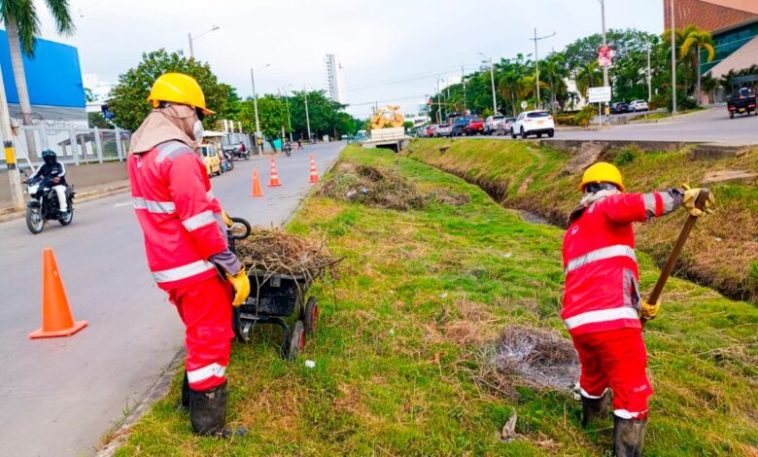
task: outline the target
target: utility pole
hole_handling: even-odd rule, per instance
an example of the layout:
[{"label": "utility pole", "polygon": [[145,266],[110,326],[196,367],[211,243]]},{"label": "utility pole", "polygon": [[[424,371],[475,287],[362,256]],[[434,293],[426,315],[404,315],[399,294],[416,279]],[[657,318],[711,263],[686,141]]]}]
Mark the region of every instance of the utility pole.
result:
[{"label": "utility pole", "polygon": [[0,132],[2,136],[11,195],[13,204],[16,209],[23,209],[25,205],[21,183],[19,170],[16,165],[16,158],[15,151],[12,140],[13,136],[10,125],[10,118],[2,73],[0,70]]},{"label": "utility pole", "polygon": [[289,105],[288,96],[285,95],[285,100],[287,112],[288,122],[289,138],[291,143],[293,141],[292,130],[291,118],[291,114]]},{"label": "utility pole", "polygon": [[539,109],[541,105],[540,98],[541,100],[540,89],[540,81],[539,64],[538,45],[538,41],[552,37],[556,35],[556,31],[551,34],[539,37],[537,35],[537,30],[535,27],[534,32],[534,37],[529,39],[534,41],[535,49],[535,59],[536,81],[536,93],[537,99],[535,108]]},{"label": "utility pole", "polygon": [[188,33],[189,49],[190,58],[192,59],[194,58],[193,39],[191,33]]},{"label": "utility pole", "polygon": [[257,94],[255,86],[254,70],[251,66],[250,73],[251,71],[251,77],[253,97],[254,110],[256,133],[255,131],[256,143],[256,150],[259,155],[261,153],[260,148],[258,144],[258,139],[261,138],[260,126],[258,109],[257,100]]},{"label": "utility pole", "polygon": [[647,72],[648,94],[648,101],[649,103],[652,99],[652,89],[651,78],[652,80],[651,73],[651,46],[648,42],[647,53]]},{"label": "utility pole", "polygon": [[438,76],[437,81],[437,103],[438,107],[437,114],[437,123],[440,125],[442,120],[441,115],[442,106],[441,99],[441,97],[440,78]]},{"label": "utility pole", "polygon": [[306,118],[307,131],[308,139],[309,143],[311,140],[311,133],[308,108],[307,93],[305,86],[303,91],[304,97],[304,103]]},{"label": "utility pole", "polygon": [[478,54],[489,60],[490,67],[491,85],[492,94],[493,112],[493,116],[497,111],[496,94],[495,90],[494,75],[494,69],[493,58],[489,57],[481,52]]},{"label": "utility pole", "polygon": [[[605,20],[605,6],[604,4],[605,0],[599,0],[601,5],[601,12],[602,34],[602,46],[607,47],[606,25]],[[605,87],[609,86],[608,66],[603,66],[603,86]]]},{"label": "utility pole", "polygon": [[674,15],[675,13],[674,0],[670,0],[671,35],[671,54],[672,76],[672,115],[677,114],[677,104],[676,81],[676,51],[675,28],[675,19]]},{"label": "utility pole", "polygon": [[461,69],[461,78],[463,89],[463,110],[465,114],[465,112],[467,108],[467,90],[465,76],[464,67],[462,64]]}]

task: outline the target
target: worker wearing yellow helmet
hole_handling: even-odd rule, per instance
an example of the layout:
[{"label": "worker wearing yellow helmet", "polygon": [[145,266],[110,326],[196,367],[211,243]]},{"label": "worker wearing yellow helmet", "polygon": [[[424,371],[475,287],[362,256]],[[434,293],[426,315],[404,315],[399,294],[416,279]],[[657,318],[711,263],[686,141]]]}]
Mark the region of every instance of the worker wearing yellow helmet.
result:
[{"label": "worker wearing yellow helmet", "polygon": [[232,305],[238,306],[245,301],[251,289],[245,270],[228,246],[223,212],[219,201],[213,194],[205,166],[195,151],[203,137],[202,118],[213,112],[207,108],[203,92],[196,80],[187,74],[166,73],[156,80],[147,99],[154,107],[133,136],[128,161],[128,169],[135,212],[143,232],[148,266],[158,286],[165,291],[176,308],[186,328],[186,372],[182,395],[182,406],[188,408],[193,429],[201,435],[226,436],[233,433],[225,427],[227,395],[226,369],[229,363],[232,337]]},{"label": "worker wearing yellow helmet", "polygon": [[561,316],[567,327],[579,356],[581,368],[579,383],[582,406],[582,425],[586,428],[592,418],[608,415],[609,398],[608,391],[613,391],[614,441],[614,455],[620,457],[639,457],[641,453],[648,414],[648,400],[654,391],[646,375],[647,354],[641,331],[641,319],[648,320],[656,316],[660,304],[644,302],[641,297],[633,227],[633,222],[642,222],[670,213],[682,205],[693,215],[703,214],[694,204],[700,189],[668,189],[660,192],[640,193],[626,193],[622,175],[618,168],[607,162],[597,162],[584,172],[579,187],[583,194],[578,206],[569,215],[569,226],[563,238],[563,262],[565,281]]}]

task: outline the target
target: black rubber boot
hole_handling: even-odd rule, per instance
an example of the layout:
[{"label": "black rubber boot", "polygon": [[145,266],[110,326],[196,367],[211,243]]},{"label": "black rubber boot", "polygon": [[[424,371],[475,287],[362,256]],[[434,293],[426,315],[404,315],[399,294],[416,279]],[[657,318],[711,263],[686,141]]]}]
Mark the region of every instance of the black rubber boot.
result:
[{"label": "black rubber boot", "polygon": [[610,412],[610,394],[606,391],[601,398],[595,399],[591,399],[581,395],[582,411],[582,417],[581,424],[583,428],[587,428],[590,422],[595,419],[600,419],[607,418]]},{"label": "black rubber boot", "polygon": [[189,411],[190,403],[190,391],[188,377],[186,371],[185,372],[182,386],[181,397],[181,401],[180,408],[185,411]]},{"label": "black rubber boot", "polygon": [[208,391],[199,392],[190,389],[190,418],[195,433],[205,436],[211,436],[221,438],[227,438],[233,436],[243,436],[247,434],[247,429],[243,428],[238,428],[232,429],[225,427],[227,399],[227,385],[226,382],[221,385]]},{"label": "black rubber boot", "polygon": [[636,420],[624,419],[614,416],[614,457],[641,457],[644,439],[644,435],[646,426],[646,420]]}]

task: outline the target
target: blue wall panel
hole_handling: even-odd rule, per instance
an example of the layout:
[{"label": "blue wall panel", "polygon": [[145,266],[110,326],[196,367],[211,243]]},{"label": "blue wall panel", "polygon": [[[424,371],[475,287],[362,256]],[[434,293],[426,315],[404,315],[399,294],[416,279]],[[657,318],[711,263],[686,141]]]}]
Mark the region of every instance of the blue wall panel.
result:
[{"label": "blue wall panel", "polygon": [[[77,48],[43,39],[37,39],[34,58],[23,56],[24,65],[31,105],[43,105],[84,108],[86,104]],[[0,30],[0,62],[8,103],[18,103],[18,96],[12,71],[7,34],[5,30]]]}]

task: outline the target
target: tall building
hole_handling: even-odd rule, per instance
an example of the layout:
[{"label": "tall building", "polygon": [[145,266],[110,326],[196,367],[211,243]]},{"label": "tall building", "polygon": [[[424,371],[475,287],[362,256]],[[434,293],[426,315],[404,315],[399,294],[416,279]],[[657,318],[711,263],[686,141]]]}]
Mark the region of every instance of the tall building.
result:
[{"label": "tall building", "polygon": [[325,60],[327,68],[327,78],[330,98],[338,103],[345,104],[346,102],[343,71],[342,65],[337,60],[335,54],[327,54]]},{"label": "tall building", "polygon": [[[689,25],[694,25],[712,33],[716,51],[714,60],[708,63],[702,58],[701,73],[708,73],[717,79],[725,75],[731,70],[738,71],[746,69],[758,63],[758,0],[673,0],[675,27],[680,30]],[[668,30],[671,26],[671,0],[664,0],[664,25]],[[747,83],[758,84],[758,74],[754,75],[745,75],[737,84]]]}]

